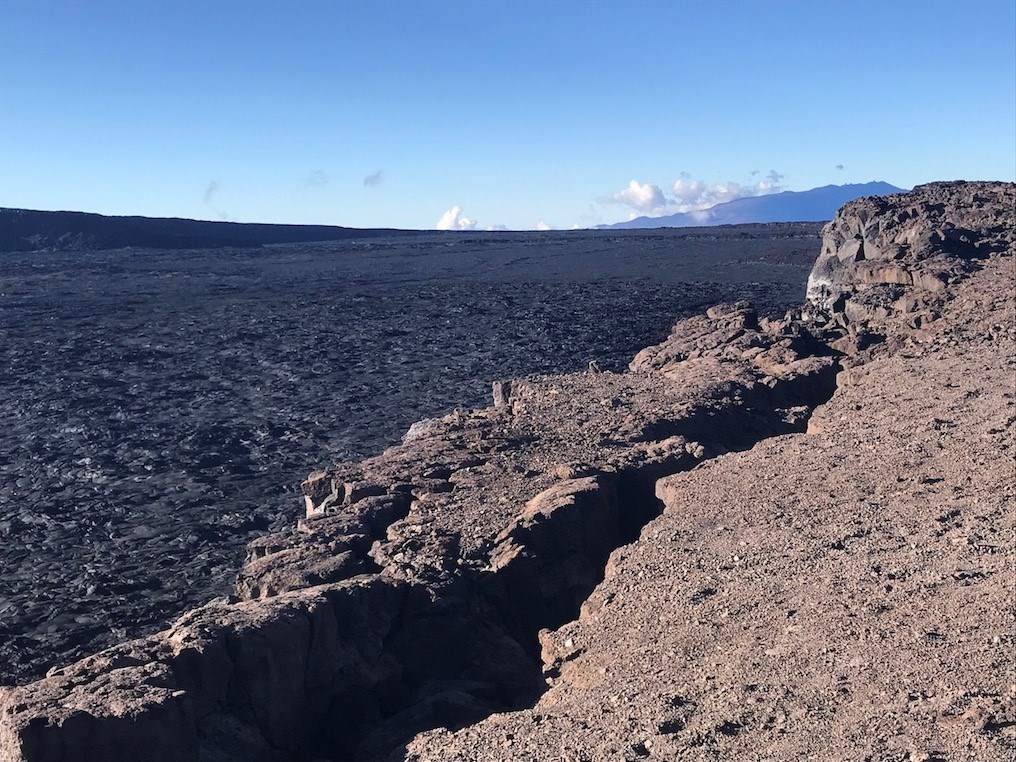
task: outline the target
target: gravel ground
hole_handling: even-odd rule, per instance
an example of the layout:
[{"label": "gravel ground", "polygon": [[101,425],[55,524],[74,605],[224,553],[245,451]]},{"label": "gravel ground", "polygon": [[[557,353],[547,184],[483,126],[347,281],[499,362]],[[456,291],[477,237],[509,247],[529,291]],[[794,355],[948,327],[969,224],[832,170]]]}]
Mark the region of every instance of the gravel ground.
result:
[{"label": "gravel ground", "polygon": [[114,642],[157,630],[183,611],[225,592],[242,560],[242,546],[269,529],[290,526],[302,507],[295,488],[309,471],[333,462],[366,457],[395,442],[412,422],[459,407],[487,405],[491,379],[529,374],[571,372],[594,360],[605,368],[621,368],[642,347],[663,339],[674,320],[725,299],[750,298],[771,313],[800,302],[805,279],[818,249],[818,224],[794,224],[637,233],[447,235],[212,252],[123,250],[106,252],[0,254],[0,683],[21,682]]},{"label": "gravel ground", "polygon": [[748,451],[726,454],[656,483],[666,511],[643,529],[639,540],[612,553],[603,582],[583,604],[579,618],[541,637],[545,662],[553,660],[551,687],[531,709],[495,715],[455,733],[441,729],[417,738],[405,759],[415,762],[499,762],[552,759],[591,762],[761,760],[865,760],[869,762],[998,762],[1016,759],[1016,649],[1012,602],[1016,584],[1014,456],[1016,449],[1014,313],[1013,264],[1012,256],[993,260],[963,283],[950,285],[949,301],[919,342],[891,338],[890,348],[841,373],[836,393],[810,420],[808,432],[767,439]]}]

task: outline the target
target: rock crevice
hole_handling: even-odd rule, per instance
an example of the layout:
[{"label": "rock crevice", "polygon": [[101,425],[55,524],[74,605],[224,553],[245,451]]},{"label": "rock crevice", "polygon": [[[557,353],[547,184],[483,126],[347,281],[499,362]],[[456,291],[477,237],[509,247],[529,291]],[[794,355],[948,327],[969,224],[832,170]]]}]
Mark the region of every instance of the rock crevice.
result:
[{"label": "rock crevice", "polygon": [[655,491],[658,480],[777,435],[804,431],[812,412],[833,395],[840,370],[907,341],[918,341],[948,292],[945,286],[973,272],[976,262],[1012,245],[1012,227],[999,222],[999,200],[1012,199],[1013,187],[999,184],[941,184],[900,196],[851,202],[828,227],[804,309],[779,321],[761,320],[748,304],[723,305],[677,324],[666,342],[639,352],[626,373],[596,372],[520,379],[494,384],[492,407],[455,413],[414,426],[399,445],[374,458],[313,473],[303,485],[307,514],[293,532],[269,535],[252,543],[232,597],[191,611],[163,633],[109,649],[26,686],[5,691],[0,701],[0,753],[13,760],[151,759],[271,760],[384,758],[427,729],[461,727],[497,712],[531,706],[580,649],[550,634],[575,618],[611,568],[612,553],[637,537],[663,510]]}]

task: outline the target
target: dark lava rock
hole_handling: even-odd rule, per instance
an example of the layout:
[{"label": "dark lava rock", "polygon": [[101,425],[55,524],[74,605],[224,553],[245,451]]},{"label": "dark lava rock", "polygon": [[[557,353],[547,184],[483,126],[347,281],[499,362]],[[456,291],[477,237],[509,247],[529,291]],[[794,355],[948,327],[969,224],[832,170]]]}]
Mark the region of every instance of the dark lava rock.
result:
[{"label": "dark lava rock", "polygon": [[676,317],[694,313],[719,300],[746,297],[775,313],[798,301],[817,240],[817,225],[768,225],[646,234],[433,234],[261,249],[89,251],[0,255],[0,683],[24,680],[126,638],[154,632],[186,610],[228,592],[249,542],[271,528],[289,528],[301,510],[298,484],[313,468],[374,454],[397,442],[415,421],[487,402],[492,379],[582,369],[593,359],[604,369],[621,368],[642,347],[665,336]]}]

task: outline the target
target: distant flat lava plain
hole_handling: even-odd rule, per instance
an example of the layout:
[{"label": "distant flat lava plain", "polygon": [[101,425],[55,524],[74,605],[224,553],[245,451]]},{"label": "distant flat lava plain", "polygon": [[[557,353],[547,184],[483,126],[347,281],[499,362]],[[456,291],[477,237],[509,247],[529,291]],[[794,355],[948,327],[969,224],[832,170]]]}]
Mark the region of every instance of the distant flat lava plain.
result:
[{"label": "distant flat lava plain", "polygon": [[601,368],[620,369],[643,347],[663,340],[673,323],[719,302],[748,299],[770,315],[798,305],[819,247],[821,223],[787,223],[673,230],[433,234],[244,249],[0,253],[0,684],[19,683],[126,638],[156,631],[187,609],[228,592],[248,541],[268,530],[290,527],[303,509],[297,485],[311,470],[343,460],[360,459],[395,443],[413,422],[463,407],[489,405],[491,380],[530,374],[575,372],[594,360]]}]

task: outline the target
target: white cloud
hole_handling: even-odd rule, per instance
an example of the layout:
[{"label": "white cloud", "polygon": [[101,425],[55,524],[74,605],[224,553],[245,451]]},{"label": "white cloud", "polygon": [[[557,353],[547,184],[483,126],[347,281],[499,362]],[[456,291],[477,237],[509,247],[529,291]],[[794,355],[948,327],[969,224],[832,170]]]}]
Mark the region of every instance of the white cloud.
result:
[{"label": "white cloud", "polygon": [[[742,197],[764,195],[783,191],[781,181],[786,176],[771,169],[763,179],[755,183],[746,185],[732,181],[721,183],[709,184],[701,180],[693,179],[687,172],[682,172],[671,186],[675,212],[689,212],[698,211]],[[751,176],[757,176],[759,171],[751,171]]]},{"label": "white cloud", "polygon": [[784,188],[782,181],[785,175],[771,169],[766,175],[765,178],[749,188],[749,191],[743,195],[751,195],[755,196],[781,192]]},{"label": "white cloud", "polygon": [[462,215],[462,207],[455,205],[444,213],[436,225],[436,229],[441,230],[457,230],[462,231],[475,229],[477,224],[475,220],[470,220]]},{"label": "white cloud", "polygon": [[[758,169],[747,173],[753,178],[763,177],[743,183],[733,181],[713,183],[693,178],[688,172],[682,172],[667,191],[651,183],[642,183],[637,180],[631,180],[627,187],[618,192],[598,199],[598,204],[618,204],[628,207],[628,220],[643,216],[659,216],[676,212],[685,213],[696,212],[742,197],[764,195],[784,190],[782,183],[785,176],[773,169],[763,175]],[[590,219],[600,216],[596,205],[592,205]]]},{"label": "white cloud", "polygon": [[688,173],[682,173],[673,184],[671,190],[676,203],[676,211],[685,212],[705,209],[720,203],[724,203],[746,195],[756,195],[739,183],[731,181],[723,183],[709,184],[701,180],[692,179]]},{"label": "white cloud", "polygon": [[506,231],[507,227],[501,223],[496,225],[489,225],[484,228],[485,231]]},{"label": "white cloud", "polygon": [[536,224],[536,230],[541,231],[548,231],[553,229],[549,224],[542,220]]},{"label": "white cloud", "polygon": [[663,213],[668,205],[668,200],[660,187],[649,183],[642,184],[632,178],[627,187],[618,192],[613,194],[606,199],[610,203],[623,204],[643,214]]},{"label": "white cloud", "polygon": [[702,181],[692,179],[688,173],[682,172],[671,188],[671,192],[678,206],[685,206],[689,208],[694,208],[710,195],[709,187]]}]

